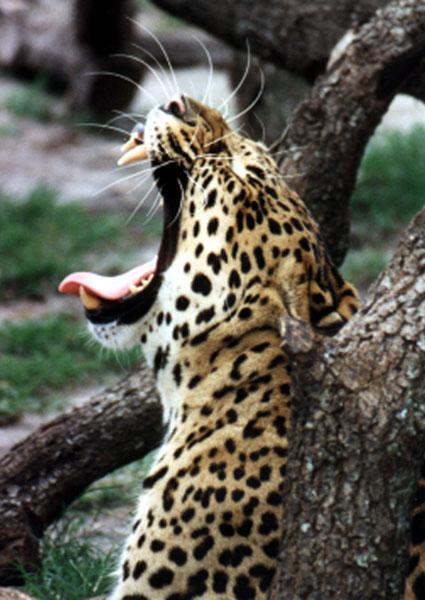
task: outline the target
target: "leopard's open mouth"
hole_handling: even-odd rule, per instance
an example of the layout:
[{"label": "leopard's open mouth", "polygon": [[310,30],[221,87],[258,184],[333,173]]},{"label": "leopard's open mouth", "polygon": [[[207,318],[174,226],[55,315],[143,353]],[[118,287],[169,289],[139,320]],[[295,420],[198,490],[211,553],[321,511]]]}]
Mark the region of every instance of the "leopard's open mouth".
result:
[{"label": "leopard's open mouth", "polygon": [[[172,262],[176,251],[179,227],[180,204],[186,184],[186,174],[176,163],[168,161],[162,164],[152,160],[153,175],[163,199],[163,232],[158,255],[151,260],[122,274],[110,277],[88,272],[77,272],[69,275],[59,284],[59,291],[66,294],[79,295],[85,308],[87,317],[94,323],[100,324],[115,321],[122,324],[131,324],[143,317],[149,310],[156,299],[162,280],[162,274]],[[148,158],[148,152],[143,143],[143,126],[137,126],[126,144],[121,148],[124,153],[118,164],[124,164]]]}]

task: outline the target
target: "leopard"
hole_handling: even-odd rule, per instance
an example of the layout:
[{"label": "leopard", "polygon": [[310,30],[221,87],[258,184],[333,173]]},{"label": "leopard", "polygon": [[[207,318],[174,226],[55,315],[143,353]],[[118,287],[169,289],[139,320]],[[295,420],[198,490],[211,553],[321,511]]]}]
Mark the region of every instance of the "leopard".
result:
[{"label": "leopard", "polygon": [[355,288],[341,276],[331,259],[314,218],[297,193],[289,187],[268,147],[234,130],[219,111],[182,93],[149,111],[145,124],[138,124],[125,145],[121,165],[140,160],[148,160],[163,203],[163,230],[158,254],[147,263],[114,278],[83,272],[71,274],[61,283],[61,292],[80,295],[91,333],[102,345],[115,349],[140,344],[155,377],[163,411],[164,437],[149,473],[145,477],[132,526],[123,551],[115,587],[108,600],[170,600],[209,599],[265,600],[276,572],[284,513],[284,491],[288,454],[288,432],[291,426],[291,365],[282,343],[282,322],[287,316],[307,322],[318,334],[333,335],[358,311],[359,299]]}]

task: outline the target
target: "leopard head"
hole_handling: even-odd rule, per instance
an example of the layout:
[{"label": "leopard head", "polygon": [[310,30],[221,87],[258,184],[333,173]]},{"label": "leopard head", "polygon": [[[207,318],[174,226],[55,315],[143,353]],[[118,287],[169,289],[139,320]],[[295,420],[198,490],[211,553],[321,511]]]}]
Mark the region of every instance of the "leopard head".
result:
[{"label": "leopard head", "polygon": [[[127,347],[141,341],[148,361],[154,365],[159,348],[176,349],[199,343],[222,324],[231,322],[234,330],[253,319],[261,321],[260,313],[265,313],[265,318],[283,309],[285,298],[281,268],[283,262],[289,267],[302,259],[288,248],[288,227],[304,240],[305,254],[312,253],[314,229],[302,204],[288,189],[278,171],[277,165],[263,146],[233,131],[218,111],[186,96],[176,96],[164,105],[151,110],[144,125],[136,128],[125,147],[121,164],[141,159],[150,160],[156,184],[163,200],[163,233],[157,257],[125,274],[111,278],[88,273],[75,273],[67,277],[59,287],[62,292],[81,295],[92,334],[103,344],[115,348]],[[268,307],[267,290],[277,291],[278,306]],[[298,211],[297,220],[293,216],[294,205]]]}]

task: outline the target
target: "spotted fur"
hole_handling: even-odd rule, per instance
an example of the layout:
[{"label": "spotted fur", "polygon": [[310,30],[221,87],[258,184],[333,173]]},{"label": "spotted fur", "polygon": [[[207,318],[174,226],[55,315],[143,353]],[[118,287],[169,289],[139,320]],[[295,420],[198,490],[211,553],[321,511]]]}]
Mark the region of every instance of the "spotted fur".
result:
[{"label": "spotted fur", "polygon": [[87,311],[94,335],[106,344],[123,345],[140,340],[146,357],[155,373],[168,432],[143,488],[130,536],[125,545],[117,586],[109,600],[265,599],[276,568],[284,506],[282,492],[285,478],[290,417],[291,381],[288,360],[282,349],[279,328],[281,318],[287,314],[307,321],[321,333],[335,333],[357,309],[357,296],[353,287],[344,281],[329,258],[315,222],[300,198],[285,183],[273,158],[263,146],[231,131],[219,112],[186,98],[187,113],[181,118],[159,108],[152,111],[146,122],[145,142],[167,210],[173,208],[175,241],[169,243],[172,256],[158,262],[167,266],[156,275],[155,296],[144,314],[138,314],[137,296],[120,317]]}]

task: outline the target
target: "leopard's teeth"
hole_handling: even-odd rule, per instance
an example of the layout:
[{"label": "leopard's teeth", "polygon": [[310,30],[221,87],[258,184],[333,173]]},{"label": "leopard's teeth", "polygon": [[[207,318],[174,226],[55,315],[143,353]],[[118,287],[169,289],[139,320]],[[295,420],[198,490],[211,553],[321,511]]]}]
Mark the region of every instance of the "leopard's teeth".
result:
[{"label": "leopard's teeth", "polygon": [[135,285],[133,284],[129,286],[129,290],[131,294],[132,295],[137,293],[144,289],[145,285],[146,284]]},{"label": "leopard's teeth", "polygon": [[96,297],[91,295],[83,286],[79,286],[79,292],[80,298],[85,308],[89,310],[94,310],[100,307],[101,303],[100,299]]},{"label": "leopard's teeth", "polygon": [[133,284],[129,286],[129,290],[131,294],[132,295],[139,292],[145,288],[153,278],[153,273],[151,273],[148,277],[144,279],[137,285]]},{"label": "leopard's teeth", "polygon": [[123,149],[126,149],[124,155],[118,160],[117,164],[120,166],[126,165],[137,161],[144,160],[148,158],[148,154],[147,150],[144,145],[130,145],[131,139],[128,143],[123,146]]}]

